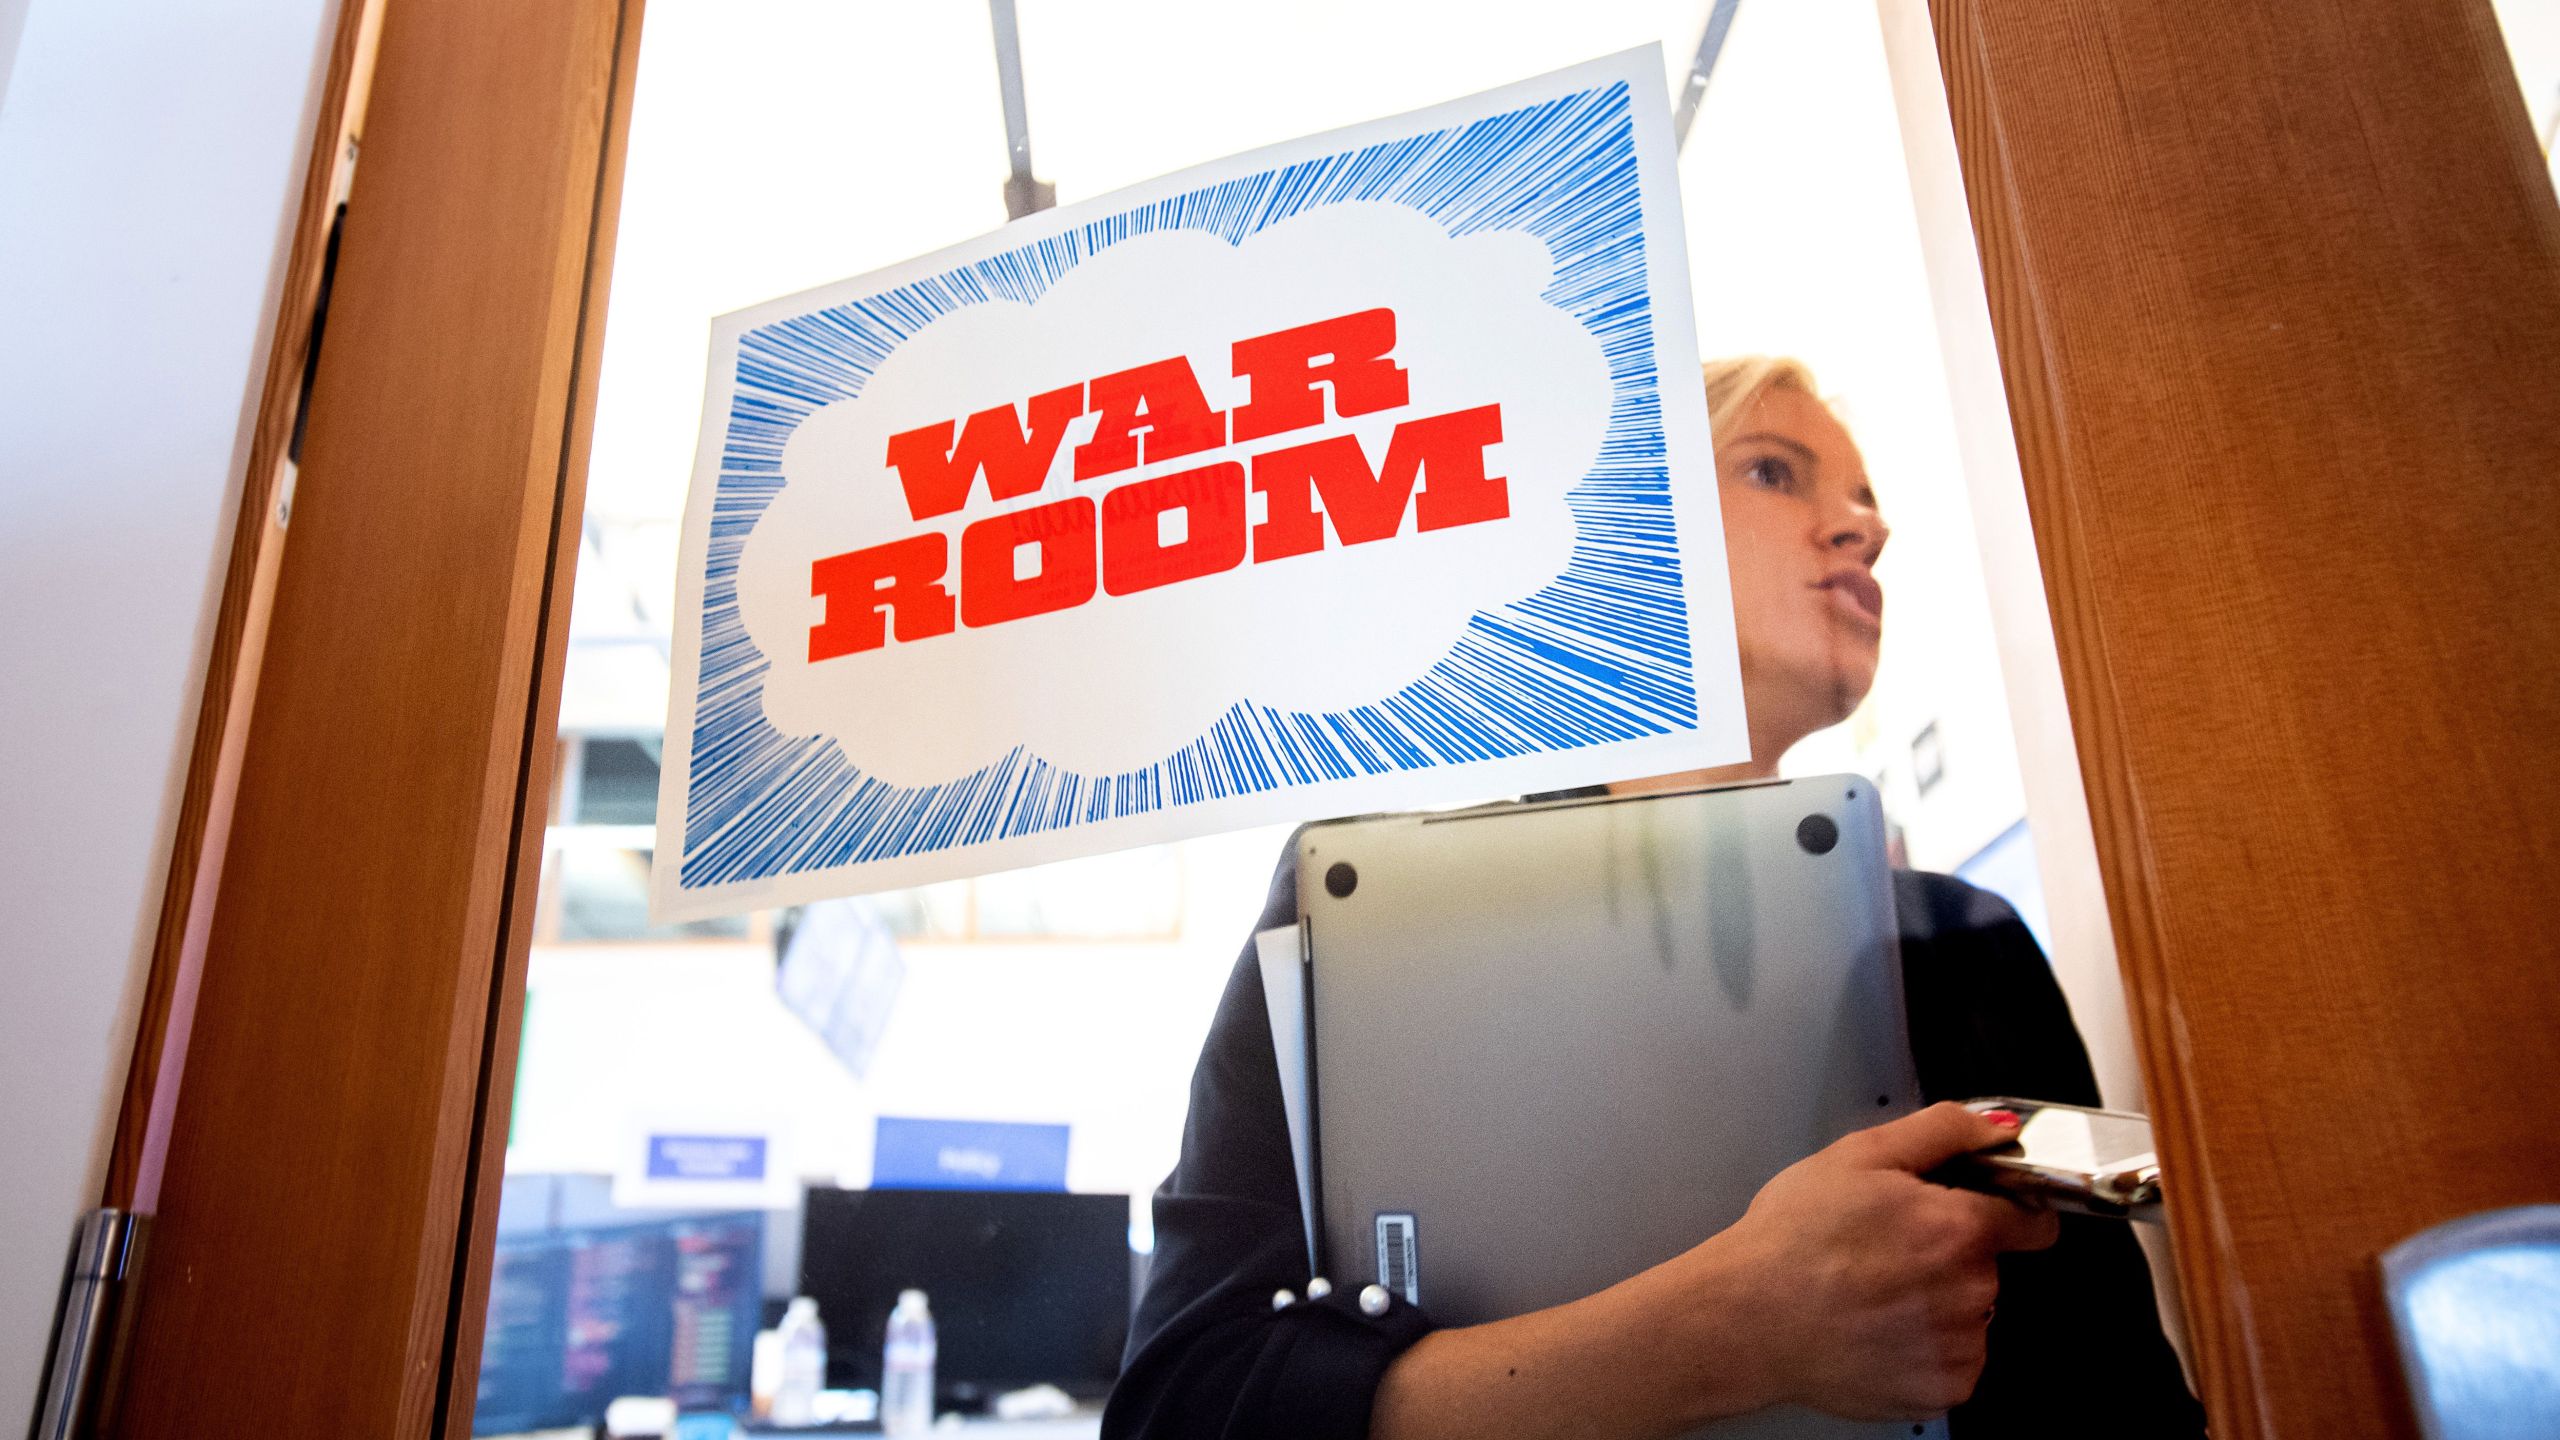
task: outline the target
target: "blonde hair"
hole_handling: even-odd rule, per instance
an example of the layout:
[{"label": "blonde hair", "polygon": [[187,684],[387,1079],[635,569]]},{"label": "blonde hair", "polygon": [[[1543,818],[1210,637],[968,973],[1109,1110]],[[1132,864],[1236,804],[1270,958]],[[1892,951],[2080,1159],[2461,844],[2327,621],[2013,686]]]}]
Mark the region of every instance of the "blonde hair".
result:
[{"label": "blonde hair", "polygon": [[1719,442],[1733,434],[1743,412],[1770,390],[1792,389],[1820,402],[1822,398],[1809,367],[1793,357],[1754,355],[1706,361],[1702,366],[1711,430]]}]

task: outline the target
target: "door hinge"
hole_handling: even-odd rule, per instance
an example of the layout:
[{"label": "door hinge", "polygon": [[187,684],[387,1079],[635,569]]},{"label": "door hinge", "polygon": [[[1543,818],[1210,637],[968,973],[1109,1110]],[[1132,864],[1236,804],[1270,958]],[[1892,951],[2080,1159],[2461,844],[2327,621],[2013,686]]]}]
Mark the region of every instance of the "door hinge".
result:
[{"label": "door hinge", "polygon": [[59,1318],[40,1393],[41,1405],[32,1440],[69,1440],[94,1433],[106,1377],[117,1337],[123,1332],[122,1318],[129,1313],[134,1262],[145,1217],[109,1206],[91,1210],[82,1220],[72,1251],[59,1310]]}]

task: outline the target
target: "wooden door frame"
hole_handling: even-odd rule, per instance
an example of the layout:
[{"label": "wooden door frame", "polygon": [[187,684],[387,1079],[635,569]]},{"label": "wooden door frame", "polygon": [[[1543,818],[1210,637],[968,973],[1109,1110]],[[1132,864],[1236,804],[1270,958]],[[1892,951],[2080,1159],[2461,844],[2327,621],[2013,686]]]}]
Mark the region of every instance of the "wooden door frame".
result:
[{"label": "wooden door frame", "polygon": [[[2488,0],[2185,3],[2181,0],[1930,0],[1938,52],[2129,1005],[2162,1154],[2201,1390],[2220,1438],[2413,1433],[2381,1304],[2377,1256],[2418,1229],[2483,1209],[2560,1198],[2560,1131],[2546,1093],[2560,1066],[2560,1000],[2541,892],[2560,857],[2560,501],[2546,478],[2560,473],[2560,215]],[[2399,483],[2412,460],[2443,483]]]},{"label": "wooden door frame", "polygon": [[241,506],[235,522],[157,927],[102,1204],[145,1216],[155,1211],[213,908],[208,899],[218,890],[285,540],[297,467],[292,451],[308,368],[312,363],[334,221],[351,185],[378,48],[384,0],[343,0],[325,68],[311,154],[307,157],[278,311],[253,426]]},{"label": "wooden door frame", "polygon": [[[138,1436],[467,1435],[550,764],[641,0],[346,0],[339,24],[239,530],[136,1051],[105,1199],[151,1216],[106,1432]],[[271,520],[343,133],[362,130],[286,544]]]},{"label": "wooden door frame", "polygon": [[[2168,1162],[2206,1400],[2224,1437],[2404,1427],[2367,1272],[2377,1249],[2432,1220],[2518,1198],[2550,1198],[2560,1145],[2527,1089],[2414,1092],[2405,1078],[2549,1067],[2557,1024],[2512,982],[2533,917],[2488,886],[2559,850],[2560,793],[2491,762],[2556,720],[2552,562],[2513,556],[2436,596],[2376,582],[2331,597],[2338,625],[2242,644],[2230,615],[2287,601],[2283,571],[2230,565],[2204,601],[2161,568],[2161,545],[2289,544],[2277,527],[2311,515],[2344,572],[2409,581],[2401,552],[2441,509],[2371,526],[2321,503],[2319,456],[2411,440],[2416,399],[2467,473],[2451,505],[2466,524],[2495,518],[2486,474],[2560,471],[2560,434],[2507,367],[2560,367],[2560,227],[2485,0],[2409,18],[2386,0],[2346,0],[2314,15],[2282,0],[1932,0],[1932,14],[2123,967]],[[289,551],[266,532],[282,404],[267,395],[108,1199],[156,1212],[115,1429],[134,1435],[468,1434],[539,853],[641,0],[386,0],[370,112],[362,107],[367,0],[348,0],[307,190],[323,196],[346,124],[366,128]],[[2275,897],[2212,877],[2248,849],[2199,819],[2237,792],[2261,815],[2331,811],[2305,728],[2342,632],[2415,704],[2336,722],[2354,764],[2454,741],[2433,793],[2355,773],[2354,794],[2418,808],[2442,894],[2387,893],[2342,931],[2318,886]],[[292,375],[318,254],[307,195],[273,371]],[[2494,963],[2449,989],[2408,942],[2449,917]],[[2280,167],[2212,153],[2236,120],[2275,125],[2300,101],[2354,124],[2258,136]],[[2292,875],[2382,876],[2356,834],[2326,833],[2287,853]],[[2358,237],[2390,259],[2304,278],[2294,256],[2363,215]],[[2482,588],[2535,582],[2543,630],[2481,613]],[[2301,1218],[2339,1219],[2324,1186],[2343,1173],[2361,1185],[2339,1238],[2306,1244]],[[2287,302],[2270,331],[2229,333],[2256,279]],[[2269,1058],[2265,1007],[2317,980]],[[2408,617],[2474,626],[2433,655]],[[2551,502],[2527,500],[2525,538],[2558,543]],[[2250,474],[2247,495],[2213,497],[2213,467]],[[2418,1007],[2427,1027],[2369,1024],[2390,1004]],[[2470,255],[2429,243],[2428,230],[2480,236]],[[2207,474],[2161,478],[2164,455]]]}]

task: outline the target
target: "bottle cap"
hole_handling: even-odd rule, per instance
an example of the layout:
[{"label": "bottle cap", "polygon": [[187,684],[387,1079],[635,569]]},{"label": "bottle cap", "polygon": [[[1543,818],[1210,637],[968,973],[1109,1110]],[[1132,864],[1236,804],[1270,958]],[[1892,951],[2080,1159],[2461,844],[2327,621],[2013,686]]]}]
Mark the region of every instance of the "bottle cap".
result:
[{"label": "bottle cap", "polygon": [[630,1437],[635,1440],[645,1437],[658,1440],[676,1427],[679,1412],[673,1401],[665,1398],[624,1396],[610,1402],[604,1414],[605,1434],[610,1437]]},{"label": "bottle cap", "polygon": [[815,1317],[817,1313],[817,1303],[813,1297],[805,1296],[796,1296],[790,1300],[786,1310],[786,1318],[797,1317]]},{"label": "bottle cap", "polygon": [[926,1293],[919,1289],[910,1288],[901,1291],[897,1300],[897,1308],[924,1311],[929,1309]]}]

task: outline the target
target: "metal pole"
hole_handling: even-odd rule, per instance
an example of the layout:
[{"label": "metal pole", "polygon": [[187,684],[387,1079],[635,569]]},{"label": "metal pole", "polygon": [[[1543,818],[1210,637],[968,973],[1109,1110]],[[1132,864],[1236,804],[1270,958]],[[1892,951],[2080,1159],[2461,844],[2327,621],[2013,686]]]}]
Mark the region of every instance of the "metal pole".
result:
[{"label": "metal pole", "polygon": [[[1686,82],[1677,101],[1674,120],[1676,146],[1683,149],[1740,0],[1715,0]],[[1009,12],[1011,0],[994,0]]]},{"label": "metal pole", "polygon": [[1032,167],[1014,0],[989,0],[1010,167],[1004,190],[1008,216],[1014,220],[1055,205],[1055,187],[1035,178]]}]

